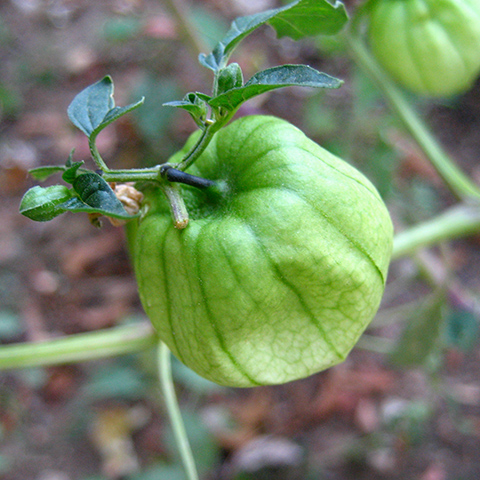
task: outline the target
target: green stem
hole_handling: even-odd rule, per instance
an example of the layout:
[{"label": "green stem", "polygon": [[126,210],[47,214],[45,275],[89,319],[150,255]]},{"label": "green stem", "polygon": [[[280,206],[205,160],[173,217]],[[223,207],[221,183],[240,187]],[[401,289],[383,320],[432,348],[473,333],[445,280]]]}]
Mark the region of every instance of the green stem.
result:
[{"label": "green stem", "polygon": [[224,122],[219,120],[209,124],[205,127],[199,139],[195,145],[180,162],[176,165],[173,166],[179,170],[184,171],[198,159],[200,155],[204,152],[216,132],[223,126]]},{"label": "green stem", "polygon": [[480,187],[470,180],[455,164],[445,152],[422,120],[410,105],[404,95],[377,63],[366,47],[362,39],[357,35],[347,35],[346,39],[353,58],[356,62],[376,84],[382,92],[395,112],[403,123],[407,130],[427,156],[445,183],[459,199],[465,199],[471,197],[480,198]]},{"label": "green stem", "polygon": [[[139,323],[95,332],[80,334],[38,342],[29,342],[0,346],[0,370],[29,367],[33,367],[71,363],[103,358],[129,353],[138,352],[151,347],[156,341],[156,336],[148,323]],[[476,205],[468,205],[464,204],[450,209],[430,220],[399,233],[395,235],[392,260],[413,253],[420,248],[432,246],[440,242],[462,237],[480,232],[480,207]]]},{"label": "green stem", "polygon": [[477,205],[463,205],[453,207],[434,218],[395,235],[393,250],[392,259],[396,259],[416,251],[417,249],[437,244],[443,241],[470,235],[480,232],[480,207]]},{"label": "green stem", "polygon": [[102,172],[102,176],[105,181],[110,182],[124,182],[147,181],[155,181],[159,180],[160,165],[152,168],[123,170],[112,170],[108,169]]},{"label": "green stem", "polygon": [[156,336],[150,324],[145,322],[98,331],[73,335],[37,342],[30,342],[5,345],[0,346],[0,370],[19,368],[47,366],[79,362],[110,357],[118,355],[143,351],[156,344]]},{"label": "green stem", "polygon": [[198,476],[192,451],[190,446],[178,403],[175,392],[171,369],[171,357],[170,352],[166,344],[160,341],[158,348],[158,366],[159,376],[165,402],[172,426],[174,435],[188,480],[198,480]]},{"label": "green stem", "polygon": [[164,1],[175,20],[184,44],[186,44],[194,58],[197,59],[199,54],[207,52],[208,48],[196,33],[198,29],[192,23],[189,16],[187,8],[183,0],[166,0]]},{"label": "green stem", "polygon": [[92,135],[89,139],[89,146],[92,158],[95,162],[98,168],[102,171],[102,175],[105,181],[110,182],[123,182],[146,181],[154,181],[159,179],[160,166],[156,166],[151,168],[138,169],[114,170],[109,169],[100,154],[96,145],[96,135]]},{"label": "green stem", "polygon": [[108,171],[108,167],[101,156],[96,145],[96,136],[98,135],[91,135],[89,138],[89,146],[91,155],[96,164],[97,164],[98,168],[105,172],[106,171]]},{"label": "green stem", "polygon": [[184,229],[188,225],[189,217],[188,212],[185,205],[184,200],[181,194],[180,188],[178,184],[171,183],[167,183],[162,185],[162,189],[167,197],[168,201],[169,201],[171,213],[174,221],[175,228],[180,229]]}]

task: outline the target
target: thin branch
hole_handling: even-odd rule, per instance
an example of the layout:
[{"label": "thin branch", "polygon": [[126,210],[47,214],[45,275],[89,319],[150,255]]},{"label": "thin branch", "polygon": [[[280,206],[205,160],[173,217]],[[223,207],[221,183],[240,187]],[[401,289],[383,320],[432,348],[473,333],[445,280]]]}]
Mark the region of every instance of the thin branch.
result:
[{"label": "thin branch", "polygon": [[92,332],[72,335],[47,340],[39,342],[29,342],[5,345],[0,346],[0,370],[19,368],[47,366],[81,362],[91,360],[111,357],[123,354],[140,352],[152,347],[156,344],[157,338],[149,322],[144,322]]},{"label": "thin branch", "polygon": [[355,34],[351,35],[347,34],[346,39],[353,59],[382,92],[391,107],[412,137],[424,152],[447,186],[460,199],[476,198],[480,200],[480,187],[469,179],[447,154],[419,116],[406,99],[404,94],[393,82],[377,63],[359,36]]},{"label": "thin branch", "polygon": [[187,6],[184,0],[166,0],[164,1],[175,20],[184,44],[186,44],[194,58],[198,58],[201,53],[205,53],[209,50],[200,37],[196,34],[197,30],[196,26],[192,24],[189,15]]},{"label": "thin branch", "polygon": [[412,253],[420,248],[434,245],[444,241],[452,240],[456,238],[468,236],[480,232],[480,207],[477,205],[466,205],[464,204],[450,209],[429,220],[408,229],[395,235],[392,258],[395,259]]},{"label": "thin branch", "polygon": [[175,438],[188,480],[198,480],[198,474],[196,468],[194,459],[188,439],[175,392],[171,369],[171,355],[169,350],[165,343],[160,342],[158,348],[158,365],[159,377],[164,397],[165,402],[172,426],[173,431]]}]

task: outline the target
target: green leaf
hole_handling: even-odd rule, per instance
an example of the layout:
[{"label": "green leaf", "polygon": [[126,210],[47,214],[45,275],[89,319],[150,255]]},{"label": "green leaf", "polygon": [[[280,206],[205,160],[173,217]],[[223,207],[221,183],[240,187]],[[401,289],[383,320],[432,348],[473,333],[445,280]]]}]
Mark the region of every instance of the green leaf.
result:
[{"label": "green leaf", "polygon": [[217,91],[218,95],[224,93],[234,88],[242,87],[244,82],[243,75],[241,68],[237,63],[232,63],[219,71],[217,84],[218,86]]},{"label": "green leaf", "polygon": [[181,108],[189,112],[197,124],[200,124],[202,119],[206,118],[207,111],[207,107],[206,103],[211,97],[207,95],[201,93],[195,92],[189,92],[183,99],[179,101],[174,101],[163,103],[164,106],[168,106],[172,107]]},{"label": "green leaf", "polygon": [[306,65],[284,65],[282,66],[274,67],[257,73],[242,87],[232,89],[218,96],[211,99],[208,103],[213,107],[224,107],[233,110],[242,103],[257,95],[279,88],[291,86],[296,86],[320,88],[338,88],[344,83],[340,80],[318,71]]},{"label": "green leaf", "polygon": [[122,204],[106,181],[99,175],[93,172],[78,175],[73,182],[73,187],[79,198],[73,197],[59,206],[66,211],[94,213],[97,213],[115,218],[124,219],[134,218],[134,216],[128,214]]},{"label": "green leaf", "polygon": [[122,361],[117,363],[109,364],[94,372],[91,379],[85,385],[82,392],[83,398],[91,402],[105,400],[113,398],[120,398],[126,400],[137,400],[145,397],[146,385],[145,378],[136,369]]},{"label": "green leaf", "polygon": [[397,343],[396,348],[391,357],[392,362],[398,365],[411,367],[423,365],[431,355],[439,347],[445,322],[445,311],[446,299],[444,289],[439,289],[429,298],[413,314],[401,337]]},{"label": "green leaf", "polygon": [[120,219],[130,219],[135,217],[127,213],[122,204],[106,181],[99,175],[93,172],[83,173],[76,176],[79,166],[84,162],[75,162],[64,174],[73,186],[73,190],[61,185],[50,186],[46,188],[38,186],[32,188],[25,193],[20,205],[20,213],[35,221],[47,221],[67,211],[76,212],[96,213]]},{"label": "green leaf", "polygon": [[128,476],[129,480],[157,480],[161,479],[176,480],[185,480],[185,473],[180,463],[177,465],[162,465],[150,466],[144,471]]},{"label": "green leaf", "polygon": [[22,199],[20,206],[20,213],[29,218],[36,221],[48,221],[61,214],[65,211],[61,206],[73,196],[72,191],[65,186],[58,185],[46,187],[46,188],[38,186],[32,188],[28,190]]},{"label": "green leaf", "polygon": [[29,174],[35,179],[39,181],[43,181],[55,174],[61,172],[65,172],[65,166],[60,166],[47,166],[37,167],[33,169],[29,170]]},{"label": "green leaf", "polygon": [[341,30],[348,19],[344,5],[338,1],[333,4],[326,0],[297,0],[283,7],[251,15],[238,18],[232,22],[231,27],[223,39],[219,42],[209,55],[201,54],[199,60],[202,65],[216,72],[225,67],[232,52],[241,41],[261,25],[268,23],[276,30],[279,37],[288,36],[296,40],[308,36],[323,34],[334,34]]},{"label": "green leaf", "polygon": [[62,179],[66,182],[72,184],[77,176],[79,168],[84,164],[84,161],[80,161],[78,162],[67,162],[64,173],[63,172]]},{"label": "green leaf", "polygon": [[333,4],[325,0],[302,0],[291,6],[295,7],[288,9],[273,18],[268,22],[276,31],[279,38],[286,36],[296,40],[306,37],[320,35],[333,35],[339,32],[348,20],[348,16],[343,3],[338,0]]},{"label": "green leaf", "polygon": [[0,310],[0,341],[8,341],[13,339],[23,333],[24,330],[22,321],[17,314],[11,311],[7,310]]},{"label": "green leaf", "polygon": [[463,308],[458,308],[451,311],[447,317],[446,333],[446,340],[449,346],[457,348],[465,352],[469,352],[473,350],[478,341],[479,335],[479,320],[473,311]]},{"label": "green leaf", "polygon": [[95,136],[104,128],[118,118],[143,104],[144,98],[136,102],[124,107],[115,107],[113,96],[114,88],[113,82],[110,76],[106,76],[101,80],[86,88],[77,95],[68,107],[68,115],[73,124],[86,134],[89,137]]}]

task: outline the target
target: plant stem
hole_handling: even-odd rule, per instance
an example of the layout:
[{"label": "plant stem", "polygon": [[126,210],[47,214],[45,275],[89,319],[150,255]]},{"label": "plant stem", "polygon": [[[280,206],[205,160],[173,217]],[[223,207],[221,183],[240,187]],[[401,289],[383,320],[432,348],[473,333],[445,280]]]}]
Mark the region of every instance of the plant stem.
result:
[{"label": "plant stem", "polygon": [[207,125],[204,129],[199,139],[195,145],[185,157],[176,165],[173,166],[179,170],[184,171],[191,165],[195,162],[198,157],[203,153],[212,139],[215,133],[223,126],[224,122],[220,121],[217,121]]},{"label": "plant stem", "polygon": [[411,253],[422,247],[430,246],[438,243],[444,241],[473,234],[480,232],[480,207],[477,205],[468,205],[464,204],[452,208],[442,213],[436,217],[395,235],[392,258],[393,260]]},{"label": "plant stem", "polygon": [[158,366],[159,376],[165,402],[172,426],[173,431],[185,471],[187,476],[187,480],[198,480],[198,476],[193,455],[191,449],[185,429],[175,392],[171,369],[171,354],[166,344],[160,341],[158,348]]},{"label": "plant stem", "polygon": [[176,183],[180,183],[188,185],[193,186],[199,189],[206,189],[215,186],[215,182],[204,178],[188,174],[188,173],[178,170],[168,165],[161,169],[161,173],[162,177],[166,178],[169,182]]},{"label": "plant stem", "polygon": [[[65,364],[103,358],[142,351],[154,345],[156,341],[155,333],[149,324],[145,322],[93,332],[68,336],[34,343],[28,342],[0,346],[0,370],[19,368]],[[468,205],[464,204],[452,208],[432,219],[395,235],[392,259],[394,260],[413,253],[420,248],[431,246],[443,241],[446,241],[480,232],[480,207],[476,205]]]},{"label": "plant stem", "polygon": [[183,198],[181,194],[179,184],[169,183],[167,184],[162,184],[161,186],[169,202],[175,228],[180,229],[184,229],[188,225],[189,217]]},{"label": "plant stem", "polygon": [[472,197],[480,199],[480,187],[470,180],[455,164],[442,148],[425,124],[410,105],[404,95],[377,63],[366,47],[362,39],[357,35],[346,34],[347,43],[354,60],[376,84],[388,101],[390,105],[404,125],[407,130],[429,159],[445,183],[460,200]]},{"label": "plant stem", "polygon": [[198,58],[199,54],[207,52],[208,48],[196,33],[198,29],[192,23],[189,17],[188,10],[185,4],[184,0],[165,0],[165,3],[170,11],[175,20],[181,36],[183,37],[183,43],[186,44],[194,58]]},{"label": "plant stem", "polygon": [[5,345],[0,346],[0,370],[18,368],[35,367],[73,363],[110,357],[118,355],[143,351],[155,345],[156,341],[156,336],[150,324],[144,322],[131,325],[117,327],[106,330],[70,335],[65,337],[52,339],[39,342],[30,342]]},{"label": "plant stem", "polygon": [[96,145],[96,135],[91,135],[89,138],[89,147],[91,155],[96,164],[97,164],[98,168],[105,172],[106,171],[108,171],[108,167],[101,156]]},{"label": "plant stem", "polygon": [[154,181],[159,180],[160,165],[152,168],[123,170],[112,170],[108,169],[101,174],[104,180],[108,182],[124,182],[147,181]]}]

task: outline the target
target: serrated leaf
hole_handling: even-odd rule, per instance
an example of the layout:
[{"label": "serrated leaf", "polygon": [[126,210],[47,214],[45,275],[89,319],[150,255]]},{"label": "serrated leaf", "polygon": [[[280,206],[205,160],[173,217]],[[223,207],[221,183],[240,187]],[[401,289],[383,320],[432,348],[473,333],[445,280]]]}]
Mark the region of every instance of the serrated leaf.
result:
[{"label": "serrated leaf", "polygon": [[114,98],[113,99],[114,87],[113,82],[110,76],[106,76],[101,80],[81,91],[74,99],[69,106],[67,112],[71,122],[89,137],[97,135],[101,130],[118,118],[136,108],[142,104],[144,99],[124,107],[115,107]]},{"label": "serrated leaf", "polygon": [[256,74],[240,88],[234,88],[218,96],[211,99],[208,103],[213,107],[224,107],[230,110],[234,110],[242,103],[257,95],[280,88],[291,86],[297,86],[319,88],[338,88],[342,85],[342,81],[305,65],[284,65],[264,70]]},{"label": "serrated leaf", "polygon": [[78,175],[73,182],[73,187],[78,196],[71,199],[59,206],[66,210],[76,212],[98,213],[115,218],[124,219],[134,218],[134,216],[128,214],[122,204],[106,181],[99,175],[93,172]]},{"label": "serrated leaf", "polygon": [[202,65],[216,72],[226,66],[230,56],[240,41],[262,25],[268,23],[276,30],[279,37],[289,36],[296,40],[308,36],[323,34],[334,34],[341,30],[348,19],[344,5],[338,1],[333,4],[326,0],[297,0],[283,7],[251,15],[238,18],[232,22],[231,27],[223,39],[219,42],[209,55],[201,54],[199,60]]},{"label": "serrated leaf", "polygon": [[64,172],[65,170],[65,166],[60,166],[57,165],[53,166],[47,166],[37,167],[29,170],[29,174],[35,179],[39,181],[43,181],[53,175],[57,173]]},{"label": "serrated leaf", "polygon": [[21,214],[35,221],[48,221],[61,214],[65,211],[62,207],[63,203],[71,198],[73,194],[72,191],[65,186],[59,185],[44,187],[36,186],[28,190],[22,198],[19,210]]}]

